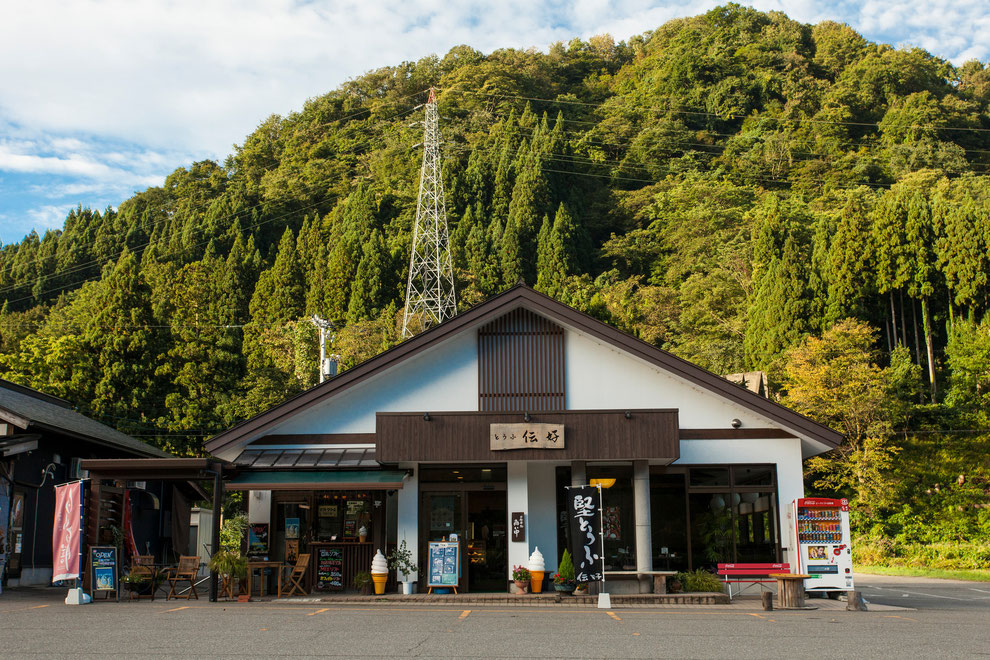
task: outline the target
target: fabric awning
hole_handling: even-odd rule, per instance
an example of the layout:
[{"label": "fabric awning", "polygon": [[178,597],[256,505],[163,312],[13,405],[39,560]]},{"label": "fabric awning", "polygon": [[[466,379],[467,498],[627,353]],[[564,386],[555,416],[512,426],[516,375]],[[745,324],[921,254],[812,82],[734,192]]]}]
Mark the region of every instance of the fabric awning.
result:
[{"label": "fabric awning", "polygon": [[397,489],[402,487],[406,472],[399,470],[371,470],[367,471],[257,471],[243,472],[226,481],[226,490],[285,490],[318,489],[344,490],[348,489],[375,490]]}]

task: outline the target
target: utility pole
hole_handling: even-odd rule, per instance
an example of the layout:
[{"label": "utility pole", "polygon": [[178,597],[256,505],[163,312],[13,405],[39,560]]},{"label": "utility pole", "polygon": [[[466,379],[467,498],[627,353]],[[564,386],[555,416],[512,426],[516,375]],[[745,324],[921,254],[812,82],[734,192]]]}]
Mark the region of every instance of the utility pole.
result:
[{"label": "utility pole", "polygon": [[414,230],[402,331],[403,338],[411,337],[417,329],[421,330],[449,319],[456,314],[456,302],[442,179],[439,126],[435,90],[431,87],[425,109],[423,156],[416,219]]},{"label": "utility pole", "polygon": [[[336,354],[327,355],[327,335],[336,328],[335,324],[314,314],[310,321],[318,327],[320,335],[320,383],[322,383],[328,378],[335,376],[337,372],[337,365],[341,357]],[[332,345],[335,334],[330,336],[330,345]]]}]

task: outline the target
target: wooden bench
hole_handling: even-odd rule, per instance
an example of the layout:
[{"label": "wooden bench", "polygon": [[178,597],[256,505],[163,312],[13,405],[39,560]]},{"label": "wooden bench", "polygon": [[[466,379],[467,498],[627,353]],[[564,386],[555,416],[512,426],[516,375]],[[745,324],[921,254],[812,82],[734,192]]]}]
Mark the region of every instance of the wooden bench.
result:
[{"label": "wooden bench", "polygon": [[621,571],[604,571],[605,576],[633,576],[637,578],[644,576],[650,576],[654,579],[653,593],[658,594],[666,594],[666,578],[675,575],[678,571],[649,571],[627,570]]},{"label": "wooden bench", "polygon": [[775,574],[786,573],[790,571],[790,563],[735,563],[731,564],[718,564],[717,574],[723,578],[723,583],[726,584],[730,601],[732,597],[732,584],[741,583],[760,584],[762,589],[762,584],[777,584],[777,579],[768,579]]}]

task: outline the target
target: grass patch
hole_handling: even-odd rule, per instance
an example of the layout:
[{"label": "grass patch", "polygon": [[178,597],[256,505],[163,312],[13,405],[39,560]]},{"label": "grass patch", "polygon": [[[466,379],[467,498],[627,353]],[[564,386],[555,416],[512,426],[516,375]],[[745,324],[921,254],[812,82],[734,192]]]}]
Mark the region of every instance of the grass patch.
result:
[{"label": "grass patch", "polygon": [[854,569],[854,574],[865,574],[922,577],[986,582],[990,582],[990,569],[968,569],[955,570],[898,566],[856,565]]}]

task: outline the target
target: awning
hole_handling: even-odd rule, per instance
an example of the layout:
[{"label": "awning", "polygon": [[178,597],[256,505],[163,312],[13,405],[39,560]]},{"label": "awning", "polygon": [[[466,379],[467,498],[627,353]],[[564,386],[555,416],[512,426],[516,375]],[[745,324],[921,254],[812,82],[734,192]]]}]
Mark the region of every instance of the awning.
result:
[{"label": "awning", "polygon": [[311,489],[345,490],[349,489],[372,490],[401,489],[406,472],[399,470],[375,470],[373,471],[257,471],[243,472],[226,481],[226,490],[288,490]]}]

